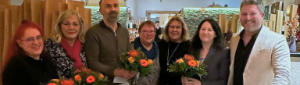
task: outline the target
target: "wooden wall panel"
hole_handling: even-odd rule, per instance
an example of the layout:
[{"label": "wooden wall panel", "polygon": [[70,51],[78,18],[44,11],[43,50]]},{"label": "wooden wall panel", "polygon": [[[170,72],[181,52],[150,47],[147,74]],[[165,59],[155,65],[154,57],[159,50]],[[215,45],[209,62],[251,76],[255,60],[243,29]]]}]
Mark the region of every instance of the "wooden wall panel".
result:
[{"label": "wooden wall panel", "polygon": [[55,28],[54,27],[54,25],[52,25],[53,21],[56,21],[57,16],[56,18],[53,18],[53,15],[59,15],[63,10],[64,12],[65,6],[66,8],[65,4],[65,0],[46,0],[45,3],[44,22],[44,26],[45,36],[46,38],[50,36],[51,32],[51,29]]},{"label": "wooden wall panel", "polygon": [[21,11],[22,13],[21,8],[22,10],[21,6],[10,6],[11,23],[10,26],[11,32],[11,36],[13,36],[17,28],[21,23],[22,20],[21,13],[22,15]]},{"label": "wooden wall panel", "polygon": [[5,10],[4,8],[4,34],[3,32],[4,36],[4,40],[3,38],[4,44],[3,43],[4,48],[3,55],[1,56],[6,56],[7,50],[8,44],[9,46],[10,38],[11,38],[10,35],[11,37],[10,30],[10,26],[9,28],[10,24],[9,26],[10,22],[10,18],[9,20],[10,17],[9,10],[7,7]]},{"label": "wooden wall panel", "polygon": [[227,19],[225,14],[219,14],[219,22],[218,22],[222,32],[223,34],[225,32],[226,24]]},{"label": "wooden wall panel", "polygon": [[10,2],[10,0],[0,0],[0,5],[5,6],[9,6]]},{"label": "wooden wall panel", "polygon": [[4,32],[3,33],[4,29],[4,10],[2,9],[5,9],[0,7],[0,40],[3,40],[1,41],[0,42],[0,85],[2,85],[2,74],[3,66],[2,68],[3,64],[4,60],[3,62],[4,58],[3,60],[4,57],[2,55],[4,46],[3,48],[3,46],[4,42],[3,44]]},{"label": "wooden wall panel", "polygon": [[42,7],[42,3],[41,5],[42,1],[38,0],[31,0],[31,17],[32,15],[31,20],[37,24],[42,25],[42,18],[43,20],[42,12],[44,11]]},{"label": "wooden wall panel", "polygon": [[275,32],[276,32],[281,34],[281,30],[283,22],[283,11],[277,10],[277,16],[276,23],[276,27]]},{"label": "wooden wall panel", "polygon": [[276,29],[276,14],[272,14],[270,15],[270,19],[269,26],[270,30],[275,31]]},{"label": "wooden wall panel", "polygon": [[85,10],[85,14],[83,15],[85,15],[84,19],[86,26],[85,24],[86,28],[85,26],[85,33],[88,29],[89,28],[91,27],[91,9],[86,8]]},{"label": "wooden wall panel", "polygon": [[23,10],[24,14],[24,18],[23,19],[29,20],[33,19],[31,17],[31,0],[24,0],[23,4],[23,8],[24,12]]},{"label": "wooden wall panel", "polygon": [[236,33],[238,28],[237,27],[239,19],[239,15],[232,15],[232,19],[231,28],[233,33]]}]

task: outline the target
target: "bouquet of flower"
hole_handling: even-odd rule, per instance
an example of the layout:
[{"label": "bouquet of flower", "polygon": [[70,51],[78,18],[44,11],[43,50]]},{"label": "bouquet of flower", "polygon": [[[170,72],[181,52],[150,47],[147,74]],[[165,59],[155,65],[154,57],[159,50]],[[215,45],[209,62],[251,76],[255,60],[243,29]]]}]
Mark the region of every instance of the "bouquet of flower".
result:
[{"label": "bouquet of flower", "polygon": [[[140,76],[138,75],[143,76],[147,76],[147,75],[151,69],[153,63],[152,59],[147,59],[146,55],[142,52],[140,50],[136,50],[134,49],[127,52],[123,53],[120,55],[121,67],[122,68],[123,68],[130,71],[135,71],[139,72],[137,74],[137,78]],[[129,85],[129,83],[128,79],[127,79],[120,77],[115,77],[113,81],[113,83],[120,83],[125,85]]]},{"label": "bouquet of flower", "polygon": [[139,72],[141,76],[146,76],[151,69],[151,67],[153,63],[152,59],[147,59],[146,55],[142,52],[139,50],[129,50],[131,51],[121,54],[121,67],[127,70],[133,71],[137,71]]},{"label": "bouquet of flower", "polygon": [[193,56],[189,55],[185,54],[187,55],[184,55],[184,58],[177,59],[175,63],[171,64],[168,69],[169,72],[173,72],[178,73],[181,75],[186,77],[197,78],[197,79],[202,81],[203,77],[203,76],[207,75],[206,66],[206,65],[201,63],[200,61],[196,60],[195,60]]},{"label": "bouquet of flower", "polygon": [[107,80],[107,77],[105,76],[101,73],[94,72],[86,68],[82,68],[84,69],[79,69],[78,71],[78,69],[74,71],[74,76],[72,78],[68,79],[64,78],[57,79],[53,79],[47,84],[50,85],[104,85]]}]

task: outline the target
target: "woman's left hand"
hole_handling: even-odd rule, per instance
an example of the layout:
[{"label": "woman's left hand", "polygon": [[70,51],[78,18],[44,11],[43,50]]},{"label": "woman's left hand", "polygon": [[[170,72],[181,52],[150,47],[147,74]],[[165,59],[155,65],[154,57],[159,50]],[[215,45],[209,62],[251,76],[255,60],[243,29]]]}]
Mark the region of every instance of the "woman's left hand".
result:
[{"label": "woman's left hand", "polygon": [[183,77],[181,78],[182,82],[182,85],[201,85],[201,82],[198,80],[193,78],[187,77]]}]

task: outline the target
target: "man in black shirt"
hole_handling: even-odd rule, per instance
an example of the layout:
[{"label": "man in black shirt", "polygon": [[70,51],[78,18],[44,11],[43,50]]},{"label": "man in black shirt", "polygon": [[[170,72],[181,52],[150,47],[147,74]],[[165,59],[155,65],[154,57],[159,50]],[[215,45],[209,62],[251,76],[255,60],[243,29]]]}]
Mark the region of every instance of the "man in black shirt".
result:
[{"label": "man in black shirt", "polygon": [[230,73],[229,78],[228,85],[288,85],[290,81],[290,54],[288,46],[285,37],[281,35],[271,31],[269,28],[264,26],[263,23],[264,13],[264,9],[262,4],[255,1],[244,0],[241,5],[240,10],[240,20],[242,25],[245,29],[238,35],[234,36],[231,40],[231,46],[230,44],[231,52],[231,58]]}]

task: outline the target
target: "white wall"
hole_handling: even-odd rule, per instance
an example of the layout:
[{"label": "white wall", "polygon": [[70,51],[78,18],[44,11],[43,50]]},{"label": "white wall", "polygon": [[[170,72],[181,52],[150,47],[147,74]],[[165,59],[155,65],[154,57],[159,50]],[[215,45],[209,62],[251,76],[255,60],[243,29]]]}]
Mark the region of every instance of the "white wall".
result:
[{"label": "white wall", "polygon": [[[214,1],[217,3],[215,4],[221,4],[219,5],[223,6],[226,4],[229,6],[227,7],[235,8],[239,8],[240,4],[242,0],[161,0],[163,1],[161,3],[160,0],[128,0],[127,2],[127,6],[132,9],[134,9],[135,12],[131,12],[134,14],[132,14],[134,18],[144,18],[146,14],[146,10],[150,10],[167,11],[178,11],[182,8],[191,7],[206,7],[212,4],[213,2]],[[133,7],[132,5],[131,7],[132,3],[136,4]]]}]

